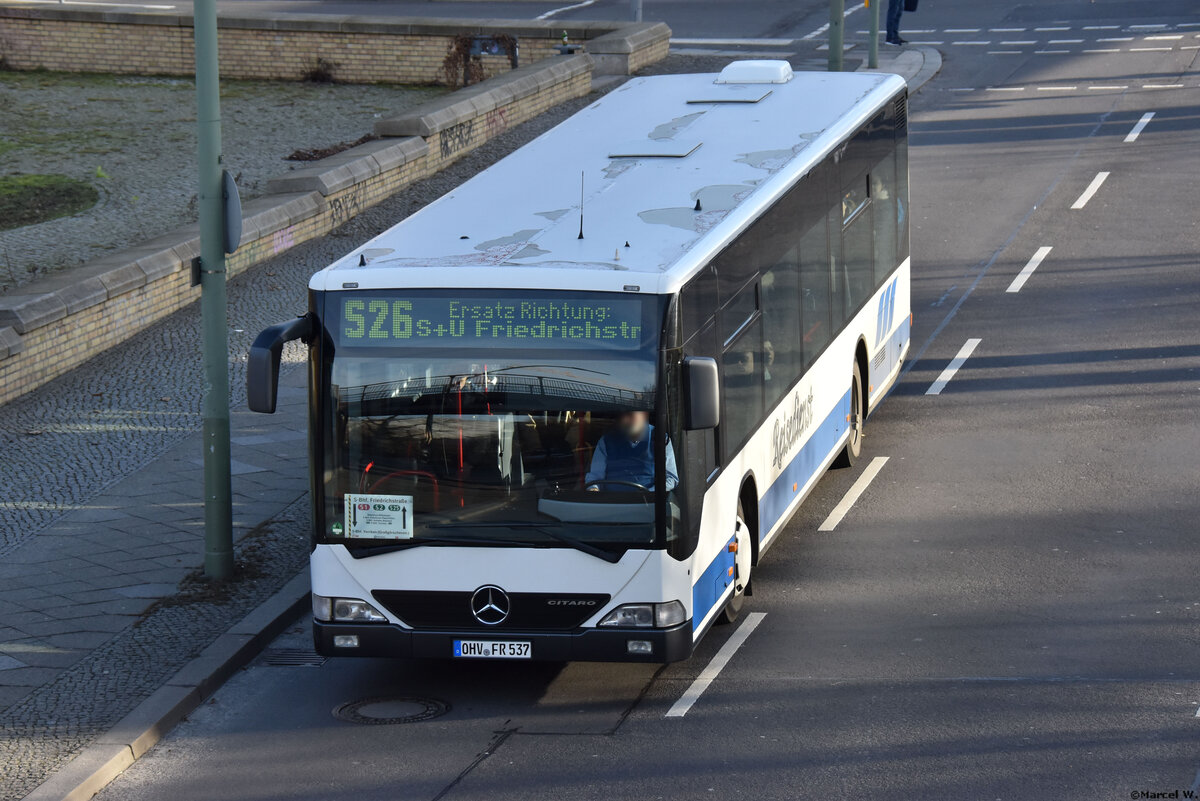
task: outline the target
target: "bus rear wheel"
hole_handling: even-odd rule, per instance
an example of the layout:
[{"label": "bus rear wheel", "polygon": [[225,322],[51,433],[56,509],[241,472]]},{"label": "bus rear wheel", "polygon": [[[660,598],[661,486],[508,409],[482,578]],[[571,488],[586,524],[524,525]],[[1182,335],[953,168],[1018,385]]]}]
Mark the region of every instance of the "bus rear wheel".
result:
[{"label": "bus rear wheel", "polygon": [[721,624],[731,624],[737,620],[744,604],[749,578],[751,545],[749,540],[750,530],[746,524],[741,501],[738,501],[735,537],[738,549],[735,553],[734,590],[716,621]]},{"label": "bus rear wheel", "polygon": [[835,461],[834,466],[840,468],[851,467],[856,462],[862,451],[865,428],[865,394],[863,390],[863,380],[860,367],[856,359],[853,370],[851,393],[851,405],[848,423],[849,435],[845,446]]}]

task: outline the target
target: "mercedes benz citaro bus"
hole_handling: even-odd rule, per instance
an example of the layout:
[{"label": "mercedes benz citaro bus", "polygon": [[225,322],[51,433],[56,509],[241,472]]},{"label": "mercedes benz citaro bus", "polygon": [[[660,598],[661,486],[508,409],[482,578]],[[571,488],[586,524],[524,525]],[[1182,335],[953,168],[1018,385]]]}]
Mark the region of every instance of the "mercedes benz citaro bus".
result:
[{"label": "mercedes benz citaro bus", "polygon": [[670,662],[686,658],[714,621],[736,619],[760,561],[824,470],[859,456],[866,418],[896,381],[910,338],[907,93],[900,77],[880,74],[794,73],[784,61],[735,62],[720,73],[635,78],[311,278],[308,314],[260,333],[249,356],[249,404],[256,411],[273,412],[282,345],[297,338],[308,345],[312,502],[311,583],[316,645],[322,655]]}]

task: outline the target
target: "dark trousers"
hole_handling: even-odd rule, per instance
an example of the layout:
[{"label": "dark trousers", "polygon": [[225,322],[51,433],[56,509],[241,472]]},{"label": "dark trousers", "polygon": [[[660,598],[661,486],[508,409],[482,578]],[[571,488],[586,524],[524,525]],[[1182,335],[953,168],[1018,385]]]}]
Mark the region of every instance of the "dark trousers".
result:
[{"label": "dark trousers", "polygon": [[899,26],[903,8],[903,0],[889,0],[887,11],[886,24],[886,37],[889,41],[899,39]]}]

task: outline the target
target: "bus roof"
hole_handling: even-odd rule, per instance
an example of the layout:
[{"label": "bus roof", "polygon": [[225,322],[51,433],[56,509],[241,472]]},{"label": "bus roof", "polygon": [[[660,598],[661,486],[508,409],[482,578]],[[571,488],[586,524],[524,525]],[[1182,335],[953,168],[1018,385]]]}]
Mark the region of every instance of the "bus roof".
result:
[{"label": "bus roof", "polygon": [[[317,290],[407,288],[497,288],[673,292],[844,139],[851,135],[906,84],[896,75],[864,73],[791,72],[784,62],[756,62],[785,72],[755,70],[752,63],[736,62],[720,74],[683,74],[633,79],[313,276],[310,287]],[[737,82],[759,77],[787,82]]]}]

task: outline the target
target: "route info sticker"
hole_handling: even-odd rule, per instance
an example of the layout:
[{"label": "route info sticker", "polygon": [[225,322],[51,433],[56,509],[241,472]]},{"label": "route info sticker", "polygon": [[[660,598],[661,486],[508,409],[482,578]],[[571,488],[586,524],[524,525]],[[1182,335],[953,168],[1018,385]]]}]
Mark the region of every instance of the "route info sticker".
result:
[{"label": "route info sticker", "polygon": [[345,494],[345,536],[349,538],[372,539],[409,539],[413,537],[413,496],[369,494]]}]

